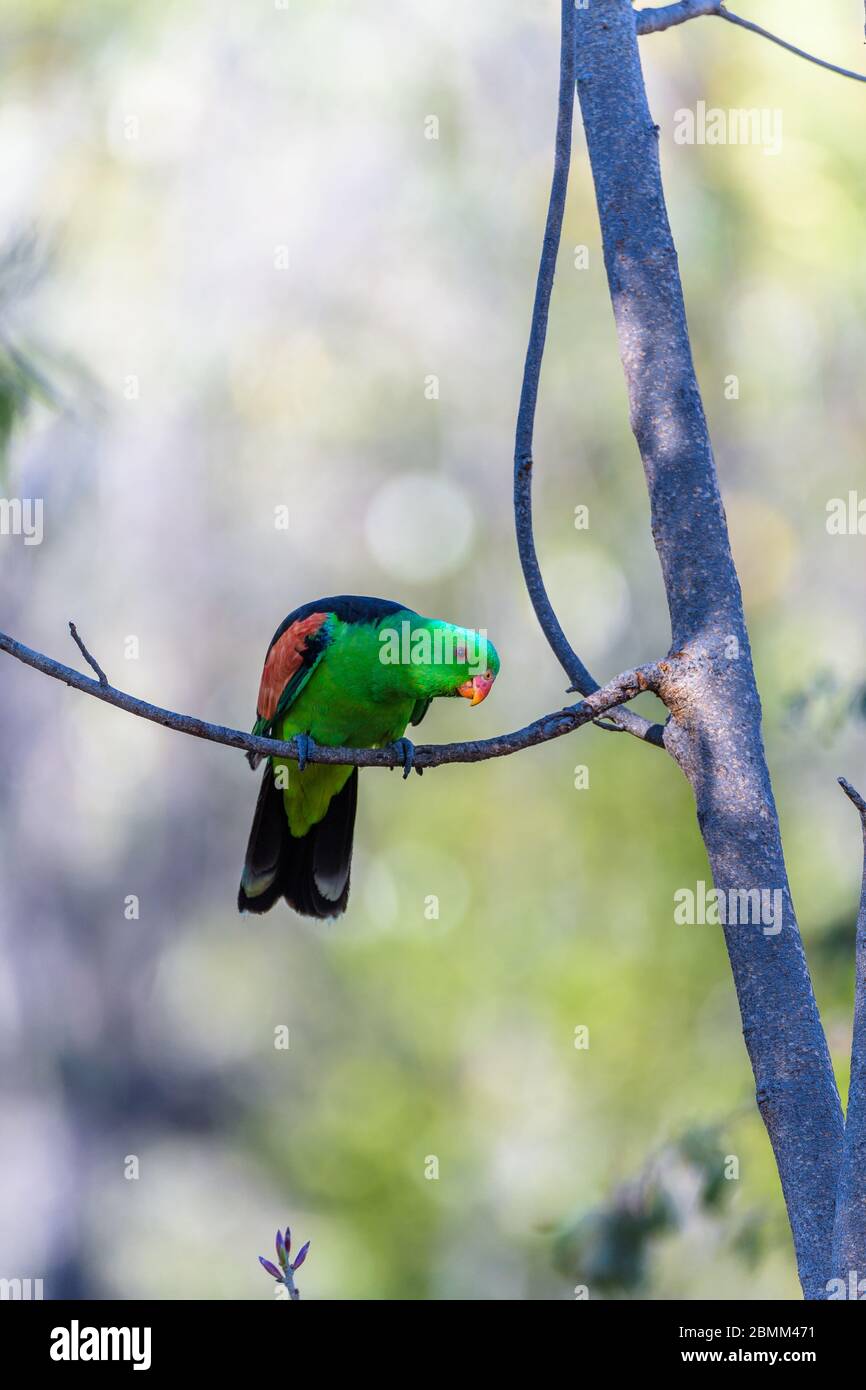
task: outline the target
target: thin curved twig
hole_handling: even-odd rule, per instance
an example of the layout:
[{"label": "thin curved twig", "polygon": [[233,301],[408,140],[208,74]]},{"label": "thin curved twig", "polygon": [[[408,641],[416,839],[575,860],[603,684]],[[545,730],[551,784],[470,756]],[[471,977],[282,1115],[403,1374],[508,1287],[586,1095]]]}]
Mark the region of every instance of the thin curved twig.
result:
[{"label": "thin curved twig", "polygon": [[551,605],[541,573],[534,541],[531,498],[533,434],[541,368],[547,331],[550,301],[560,241],[569,174],[575,85],[574,7],[570,0],[562,0],[560,76],[553,176],[536,286],[516,424],[514,460],[514,505],[518,550],[526,586],[536,615],[551,648],[575,687],[592,688],[596,683],[569,642]]},{"label": "thin curved twig", "polygon": [[[156,706],[64,665],[0,632],[0,650],[42,673],[131,714],[188,735],[254,753],[297,760],[300,752],[307,762],[391,768],[404,766],[404,755],[394,748],[360,749],[314,745],[298,750],[295,740],[282,741],[265,738]],[[656,689],[669,668],[665,665],[652,663],[623,673],[579,703],[550,713],[518,730],[481,740],[438,745],[417,745],[414,751],[414,766],[424,768],[450,763],[470,763],[505,756],[568,734],[646,690]]]},{"label": "thin curved twig", "polygon": [[105,673],[89,651],[80,637],[77,630],[76,625],[73,621],[69,621],[69,630],[72,637],[86,661],[95,672],[101,685],[108,686],[109,682]]},{"label": "thin curved twig", "polygon": [[866,835],[866,801],[846,778],[840,776],[837,780],[848,798],[849,798],[860,813],[864,831],[864,835]]},{"label": "thin curved twig", "polygon": [[743,18],[726,9],[722,0],[678,0],[678,2],[655,9],[643,9],[636,11],[637,32],[641,36],[665,30],[694,18],[705,16],[715,16],[764,38],[791,53],[825,69],[855,81],[866,82],[866,75],[832,63],[796,46],[752,21]]},{"label": "thin curved twig", "polygon": [[[552,290],[560,242],[570,165],[575,85],[575,12],[573,0],[562,0],[560,72],[554,167],[522,382],[515,436],[514,467],[514,509],[518,551],[525,583],[536,617],[551,648],[569,678],[573,691],[588,696],[600,687],[569,642],[551,604],[540,569],[533,533],[532,504],[533,432]],[[627,732],[662,747],[662,727],[630,711],[621,710],[602,728]]]}]

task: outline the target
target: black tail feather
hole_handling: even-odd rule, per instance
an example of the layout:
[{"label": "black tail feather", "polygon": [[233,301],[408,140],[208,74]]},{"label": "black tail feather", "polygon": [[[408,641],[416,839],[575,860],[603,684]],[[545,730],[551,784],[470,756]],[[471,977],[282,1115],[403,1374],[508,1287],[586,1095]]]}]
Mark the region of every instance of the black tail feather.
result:
[{"label": "black tail feather", "polygon": [[268,911],[281,896],[299,914],[320,918],[336,917],[343,912],[348,901],[354,825],[357,802],[358,769],[354,768],[344,787],[331,801],[324,818],[303,837],[297,838],[290,834],[281,791],[276,787],[272,768],[269,762],[265,769],[247,849],[244,870],[238,895],[238,910],[260,914]]}]

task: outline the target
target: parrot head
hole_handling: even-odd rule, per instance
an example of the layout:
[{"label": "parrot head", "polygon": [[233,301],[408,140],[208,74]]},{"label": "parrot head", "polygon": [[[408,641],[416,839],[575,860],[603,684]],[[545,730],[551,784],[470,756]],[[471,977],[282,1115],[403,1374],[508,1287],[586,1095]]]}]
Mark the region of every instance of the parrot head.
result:
[{"label": "parrot head", "polygon": [[479,704],[486,698],[495,680],[495,673],[491,668],[483,672],[467,679],[458,686],[456,691],[457,695],[470,700],[472,706]]},{"label": "parrot head", "polygon": [[485,635],[471,634],[472,639],[464,656],[472,657],[466,676],[457,686],[455,692],[457,696],[468,699],[473,707],[481,703],[489,694],[500,668],[500,660],[497,652]]}]

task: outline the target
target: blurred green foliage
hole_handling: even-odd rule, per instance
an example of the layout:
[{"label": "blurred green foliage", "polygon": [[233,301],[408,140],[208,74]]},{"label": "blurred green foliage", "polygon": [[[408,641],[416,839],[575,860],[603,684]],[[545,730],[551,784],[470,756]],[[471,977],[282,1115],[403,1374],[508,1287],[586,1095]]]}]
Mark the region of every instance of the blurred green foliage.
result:
[{"label": "blurred green foliage", "polygon": [[786,1235],[778,1226],[773,1230],[764,1210],[744,1204],[737,1192],[740,1175],[738,1153],[730,1151],[733,1121],[692,1127],[649,1157],[638,1175],[621,1184],[598,1205],[565,1224],[554,1240],[556,1266],[567,1276],[576,1281],[575,1296],[582,1298],[651,1297],[659,1244],[666,1237],[672,1250],[690,1240],[704,1249],[741,1259],[746,1279],[771,1249],[778,1251]]}]

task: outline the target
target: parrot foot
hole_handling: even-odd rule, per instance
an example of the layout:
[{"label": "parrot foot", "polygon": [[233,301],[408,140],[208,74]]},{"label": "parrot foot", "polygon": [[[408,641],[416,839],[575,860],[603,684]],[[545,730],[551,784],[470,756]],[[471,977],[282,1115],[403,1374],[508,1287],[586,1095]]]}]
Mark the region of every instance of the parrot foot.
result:
[{"label": "parrot foot", "polygon": [[316,746],[314,741],[308,733],[300,733],[295,735],[295,740],[297,748],[298,764],[298,771],[302,773],[305,769],[310,751]]},{"label": "parrot foot", "polygon": [[400,738],[393,743],[392,748],[401,759],[403,770],[403,780],[407,779],[414,768],[419,776],[423,775],[423,769],[415,766],[415,746],[408,738]]}]

